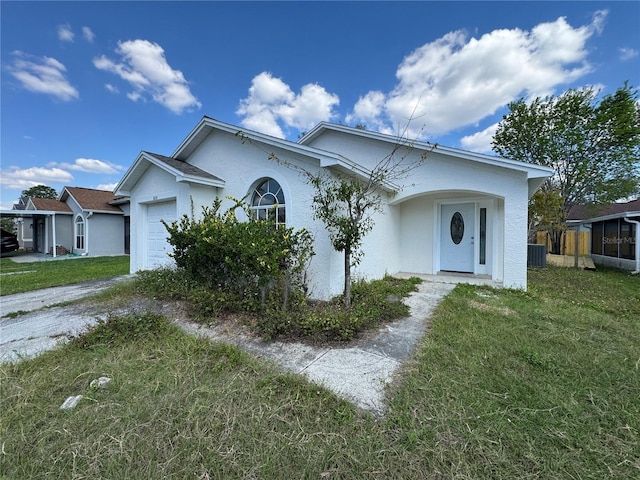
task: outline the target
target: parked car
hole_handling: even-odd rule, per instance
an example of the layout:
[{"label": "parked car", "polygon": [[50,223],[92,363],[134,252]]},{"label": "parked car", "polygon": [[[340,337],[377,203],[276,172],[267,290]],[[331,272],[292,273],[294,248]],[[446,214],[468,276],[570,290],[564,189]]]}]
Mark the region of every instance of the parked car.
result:
[{"label": "parked car", "polygon": [[19,249],[19,244],[16,235],[9,232],[1,228],[1,250],[0,248],[1,253],[11,252]]}]

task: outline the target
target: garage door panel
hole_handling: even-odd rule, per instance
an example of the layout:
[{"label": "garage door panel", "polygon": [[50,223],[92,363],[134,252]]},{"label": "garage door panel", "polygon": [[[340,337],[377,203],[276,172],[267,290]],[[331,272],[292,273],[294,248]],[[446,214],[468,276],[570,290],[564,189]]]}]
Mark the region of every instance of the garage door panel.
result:
[{"label": "garage door panel", "polygon": [[168,233],[161,220],[170,223],[176,220],[176,201],[168,201],[159,203],[149,204],[147,207],[147,253],[145,267],[151,269],[172,264],[173,260],[169,255],[172,251],[172,246],[167,242]]}]

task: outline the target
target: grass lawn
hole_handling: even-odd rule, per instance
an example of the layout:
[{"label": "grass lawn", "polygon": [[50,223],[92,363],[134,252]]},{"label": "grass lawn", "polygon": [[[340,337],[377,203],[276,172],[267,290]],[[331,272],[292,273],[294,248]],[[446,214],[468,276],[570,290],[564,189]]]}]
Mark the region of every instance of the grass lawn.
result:
[{"label": "grass lawn", "polygon": [[[579,271],[551,267],[529,271],[529,292],[460,285],[441,303],[430,323],[429,331],[389,392],[389,414],[380,420],[295,375],[283,373],[272,365],[255,359],[236,348],[189,337],[153,314],[111,318],[91,333],[59,349],[16,365],[0,365],[0,478],[227,478],[524,479],[640,479],[640,278],[614,271]],[[85,395],[74,410],[63,411],[58,408],[69,395]],[[104,389],[92,389],[88,382],[104,374],[113,380]]]},{"label": "grass lawn", "polygon": [[15,262],[9,258],[0,258],[0,295],[6,295],[36,290],[49,287],[60,286],[129,274],[129,256],[124,256],[85,257],[57,260],[22,263]]}]

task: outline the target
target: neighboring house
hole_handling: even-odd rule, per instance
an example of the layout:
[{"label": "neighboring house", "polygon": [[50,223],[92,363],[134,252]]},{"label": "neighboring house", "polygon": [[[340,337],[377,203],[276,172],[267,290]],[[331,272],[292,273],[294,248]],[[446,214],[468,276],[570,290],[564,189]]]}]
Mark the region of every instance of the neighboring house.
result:
[{"label": "neighboring house", "polygon": [[605,206],[597,207],[577,206],[572,208],[568,216],[568,223],[578,225],[582,228],[587,228],[590,233],[590,255],[596,265],[613,267],[640,273],[640,198],[626,203],[613,203]]},{"label": "neighboring house", "polygon": [[[355,277],[371,279],[395,273],[435,274],[448,271],[483,276],[507,287],[527,288],[527,200],[553,171],[545,167],[439,146],[431,152],[431,145],[420,142],[404,142],[393,136],[327,123],[319,124],[297,142],[283,140],[204,117],[180,144],[170,157],[142,151],[114,190],[116,194],[129,197],[131,209],[131,272],[172,263],[164,220],[170,223],[183,215],[200,214],[203,206],[210,206],[215,198],[224,199],[223,208],[232,204],[226,197],[246,198],[257,215],[268,214],[277,202],[277,220],[297,229],[305,228],[313,234],[315,253],[308,272],[311,295],[318,299],[341,293],[344,278],[343,254],[333,250],[324,225],[313,217],[311,204],[314,191],[299,172],[284,164],[294,165],[312,172],[340,172],[362,178],[400,143],[405,145],[406,162],[414,161],[427,151],[427,161],[413,171],[395,196],[388,195],[381,214],[374,215],[375,226],[363,242],[364,258],[354,271]],[[276,155],[282,162],[270,160],[270,154]]]},{"label": "neighboring house", "polygon": [[14,216],[17,216],[19,238],[24,249],[56,255],[61,251],[68,251],[76,254],[94,256],[115,255],[128,253],[129,210],[128,199],[114,196],[113,192],[79,187],[65,187],[57,200],[30,197],[15,209]]},{"label": "neighboring house", "polygon": [[50,199],[31,197],[27,200],[26,205],[18,222],[24,225],[25,221],[29,224],[31,236],[31,251],[41,253],[51,253],[57,256],[57,249],[53,249],[53,245],[61,246],[70,251],[73,237],[73,212],[67,204],[55,199]]}]

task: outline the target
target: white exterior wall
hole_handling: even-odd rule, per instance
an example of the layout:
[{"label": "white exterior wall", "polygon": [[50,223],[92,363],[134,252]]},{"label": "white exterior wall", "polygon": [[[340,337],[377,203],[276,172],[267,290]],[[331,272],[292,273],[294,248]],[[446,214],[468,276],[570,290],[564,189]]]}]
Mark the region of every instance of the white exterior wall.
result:
[{"label": "white exterior wall", "polygon": [[527,285],[527,228],[528,206],[528,192],[524,190],[517,191],[515,187],[509,196],[505,197],[504,206],[504,267],[503,286],[511,288],[519,288],[526,289]]},{"label": "white exterior wall", "polygon": [[191,207],[188,184],[176,182],[176,177],[152,165],[131,191],[130,202],[131,227],[130,232],[130,272],[134,273],[145,268],[144,262],[146,251],[146,231],[147,227],[146,214],[148,204],[180,199],[176,202],[178,219],[183,213],[190,215]]}]

